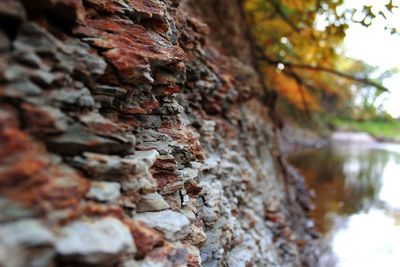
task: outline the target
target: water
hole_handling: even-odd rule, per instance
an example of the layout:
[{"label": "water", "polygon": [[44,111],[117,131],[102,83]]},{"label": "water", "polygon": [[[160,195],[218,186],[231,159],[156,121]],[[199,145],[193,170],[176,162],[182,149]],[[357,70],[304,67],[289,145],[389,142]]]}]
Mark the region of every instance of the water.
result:
[{"label": "water", "polygon": [[400,266],[400,145],[390,144],[333,144],[321,149],[298,152],[289,157],[290,162],[297,167],[306,179],[308,185],[315,193],[315,200],[316,207],[311,214],[315,221],[318,229],[322,233],[321,243],[322,251],[321,266],[326,267],[367,267],[371,266],[396,267]]}]

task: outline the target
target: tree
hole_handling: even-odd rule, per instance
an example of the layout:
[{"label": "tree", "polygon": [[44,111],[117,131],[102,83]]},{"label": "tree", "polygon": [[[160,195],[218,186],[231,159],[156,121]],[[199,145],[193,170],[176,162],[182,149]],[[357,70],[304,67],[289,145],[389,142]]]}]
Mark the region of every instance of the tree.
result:
[{"label": "tree", "polygon": [[[268,88],[275,91],[297,109],[303,110],[309,115],[311,111],[328,111],[341,105],[345,106],[352,97],[354,85],[358,88],[372,88],[376,91],[375,95],[388,90],[381,83],[381,79],[370,79],[375,69],[360,61],[350,59],[343,56],[342,46],[346,30],[350,23],[359,23],[368,28],[377,16],[387,17],[396,7],[391,0],[379,9],[365,6],[360,10],[344,8],[344,0],[244,0],[244,9],[255,41],[256,55],[265,78],[265,82]],[[389,26],[385,26],[392,34],[397,34],[397,30]]]}]

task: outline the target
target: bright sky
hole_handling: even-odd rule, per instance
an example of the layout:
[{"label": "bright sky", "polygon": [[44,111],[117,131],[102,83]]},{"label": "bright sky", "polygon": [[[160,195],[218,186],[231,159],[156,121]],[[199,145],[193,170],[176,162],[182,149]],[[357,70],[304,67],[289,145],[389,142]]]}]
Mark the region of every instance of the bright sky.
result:
[{"label": "bright sky", "polygon": [[[400,35],[392,35],[387,31],[384,30],[384,26],[388,23],[392,26],[396,26],[400,31],[400,9],[396,8],[386,22],[380,15],[373,21],[373,25],[368,28],[366,28],[358,24],[352,24],[347,32],[345,41],[346,53],[349,57],[360,59],[372,65],[380,67],[383,70],[396,68],[400,71]],[[390,94],[385,95],[384,108],[395,117],[400,117],[400,73],[399,73],[385,80],[384,85],[390,90]],[[346,0],[346,7],[356,8],[361,11],[363,5],[370,5],[378,7],[387,4],[390,0]],[[400,6],[400,0],[393,0],[393,5]]]}]

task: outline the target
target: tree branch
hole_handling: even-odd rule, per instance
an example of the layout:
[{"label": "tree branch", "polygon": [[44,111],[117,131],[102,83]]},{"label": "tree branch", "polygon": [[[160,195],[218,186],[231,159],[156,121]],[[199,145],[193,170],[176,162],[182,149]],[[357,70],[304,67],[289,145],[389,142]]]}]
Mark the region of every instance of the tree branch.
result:
[{"label": "tree branch", "polygon": [[[288,67],[294,69],[302,69],[308,71],[315,71],[328,73],[345,79],[357,82],[363,84],[367,85],[372,86],[384,92],[388,92],[389,90],[385,87],[377,83],[366,78],[358,78],[352,75],[333,69],[321,66],[315,66],[304,64],[299,64],[288,62],[275,60],[269,57],[262,52],[259,56],[261,57],[261,59],[265,60],[270,64],[276,65],[278,64],[282,64],[286,67]],[[260,53],[260,48],[259,51]]]},{"label": "tree branch", "polygon": [[284,22],[290,26],[295,32],[300,33],[301,31],[294,22],[290,20],[284,12],[279,4],[276,0],[270,0],[272,1],[268,1],[270,5],[274,8],[276,12]]}]

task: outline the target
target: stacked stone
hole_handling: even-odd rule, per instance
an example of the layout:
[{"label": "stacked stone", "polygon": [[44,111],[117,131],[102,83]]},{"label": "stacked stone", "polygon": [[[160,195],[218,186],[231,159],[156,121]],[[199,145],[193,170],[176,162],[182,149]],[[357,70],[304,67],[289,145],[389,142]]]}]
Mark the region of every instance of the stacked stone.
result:
[{"label": "stacked stone", "polygon": [[66,266],[88,265],[111,266],[118,262],[127,266],[167,264],[176,266],[186,263],[188,246],[195,255],[199,251],[181,242],[187,237],[196,220],[190,198],[183,185],[196,177],[196,172],[189,165],[204,156],[197,138],[179,116],[183,111],[173,95],[179,93],[185,70],[185,53],[177,44],[177,30],[165,4],[157,1],[30,1],[22,2],[9,0],[0,4],[0,18],[4,23],[0,33],[1,53],[1,117],[1,209],[0,266],[49,266],[55,263]]},{"label": "stacked stone", "polygon": [[[272,125],[268,118],[268,109],[250,95],[249,82],[256,75],[248,65],[225,57],[210,43],[206,42],[207,26],[188,13],[192,7],[179,4],[177,0],[1,0],[0,5],[0,266],[11,267],[74,266],[251,266],[295,266],[299,264],[299,248],[293,235],[283,236],[282,231],[277,234],[265,207],[278,202],[275,211],[285,221],[291,215],[279,207],[285,202],[285,191],[275,163]],[[288,256],[288,246],[293,252]]]}]

